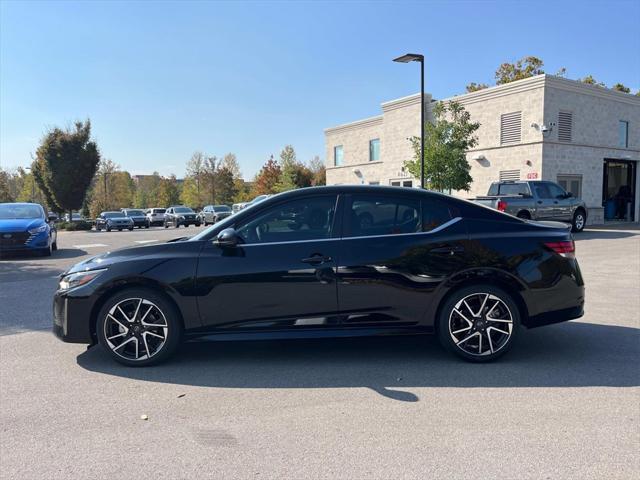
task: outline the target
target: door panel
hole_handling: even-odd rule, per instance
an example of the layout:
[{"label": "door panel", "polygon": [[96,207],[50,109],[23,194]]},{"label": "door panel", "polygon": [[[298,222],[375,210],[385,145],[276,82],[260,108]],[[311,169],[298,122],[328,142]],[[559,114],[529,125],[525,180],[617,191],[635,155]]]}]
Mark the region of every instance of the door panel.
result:
[{"label": "door panel", "polygon": [[[355,197],[345,203],[345,218],[346,236],[342,241],[337,272],[338,278],[338,298],[340,311],[345,315],[344,324],[354,326],[414,325],[422,320],[433,292],[446,278],[464,265],[466,230],[460,218],[452,218],[447,210],[444,216],[441,210],[429,211],[423,207],[421,224],[415,228],[413,233],[402,232],[410,205],[399,205],[397,220],[402,224],[390,226],[391,233],[385,234],[382,225],[374,219],[363,228],[356,223],[357,232],[349,228],[347,218],[351,215],[351,223],[357,222],[362,215],[353,215],[359,211],[371,213],[376,218],[375,211],[357,202]],[[387,214],[389,207],[386,202],[380,205],[380,218]]]},{"label": "door panel", "polygon": [[[324,241],[275,244],[260,244],[241,246],[231,249],[222,249],[212,244],[205,247],[199,261],[197,276],[198,302],[203,325],[210,327],[277,327],[281,319],[323,316],[337,313],[337,296],[335,274],[339,239]],[[316,263],[309,258],[314,256],[323,257],[323,263]]]},{"label": "door panel", "polygon": [[541,182],[539,183],[534,183],[533,186],[534,193],[536,200],[536,208],[537,214],[536,219],[541,220],[552,220],[555,218],[557,201],[551,197],[551,193],[545,183]]},{"label": "door panel", "polygon": [[241,242],[237,247],[222,249],[211,243],[204,249],[199,262],[197,277],[200,313],[204,325],[210,327],[278,328],[284,326],[307,326],[311,323],[317,326],[327,325],[331,320],[327,318],[337,313],[336,263],[338,259],[340,239],[333,237],[337,203],[337,195],[319,195],[292,201],[285,201],[261,208],[257,206],[253,215],[234,226]]}]

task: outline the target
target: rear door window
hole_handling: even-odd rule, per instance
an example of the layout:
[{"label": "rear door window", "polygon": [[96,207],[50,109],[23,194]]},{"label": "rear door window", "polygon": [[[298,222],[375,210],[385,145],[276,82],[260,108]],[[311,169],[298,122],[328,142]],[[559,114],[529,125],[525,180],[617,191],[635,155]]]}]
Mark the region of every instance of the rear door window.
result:
[{"label": "rear door window", "polygon": [[414,233],[422,231],[421,205],[419,199],[408,197],[388,195],[377,195],[367,194],[365,195],[352,195],[351,207],[347,211],[345,236],[365,236],[390,235],[408,233]]}]

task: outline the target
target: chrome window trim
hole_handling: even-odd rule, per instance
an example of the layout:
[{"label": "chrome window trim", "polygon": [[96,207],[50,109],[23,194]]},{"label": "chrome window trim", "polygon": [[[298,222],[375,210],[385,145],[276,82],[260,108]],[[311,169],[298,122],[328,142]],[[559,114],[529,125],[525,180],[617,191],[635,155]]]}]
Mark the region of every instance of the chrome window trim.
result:
[{"label": "chrome window trim", "polygon": [[432,230],[425,232],[418,232],[395,234],[391,234],[367,236],[343,237],[324,238],[292,241],[244,244],[240,244],[237,246],[242,248],[246,247],[263,246],[270,245],[282,245],[298,243],[303,243],[322,242],[333,241],[348,240],[365,239],[408,236],[413,235],[428,235],[439,232],[453,225],[462,219],[462,217],[456,217]]}]

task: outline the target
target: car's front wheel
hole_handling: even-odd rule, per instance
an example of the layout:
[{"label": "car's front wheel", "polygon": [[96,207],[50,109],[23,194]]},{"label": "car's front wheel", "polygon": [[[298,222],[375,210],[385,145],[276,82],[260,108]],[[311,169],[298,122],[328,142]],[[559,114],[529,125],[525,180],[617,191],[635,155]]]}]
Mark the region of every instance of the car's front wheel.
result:
[{"label": "car's front wheel", "polygon": [[146,366],[156,364],[165,360],[171,356],[179,345],[182,333],[182,328],[178,313],[173,305],[162,296],[152,291],[144,289],[127,289],[113,296],[103,306],[98,317],[96,328],[99,343],[118,362],[128,366]]},{"label": "car's front wheel", "polygon": [[488,285],[477,285],[460,289],[448,298],[440,311],[438,322],[438,334],[441,344],[447,349],[466,360],[476,362],[485,362],[493,360],[506,353],[511,347],[519,329],[520,321],[519,309],[510,295],[501,289]]},{"label": "car's front wheel", "polygon": [[582,231],[586,225],[586,216],[585,212],[581,209],[577,209],[574,215],[572,222],[572,231],[578,233]]}]

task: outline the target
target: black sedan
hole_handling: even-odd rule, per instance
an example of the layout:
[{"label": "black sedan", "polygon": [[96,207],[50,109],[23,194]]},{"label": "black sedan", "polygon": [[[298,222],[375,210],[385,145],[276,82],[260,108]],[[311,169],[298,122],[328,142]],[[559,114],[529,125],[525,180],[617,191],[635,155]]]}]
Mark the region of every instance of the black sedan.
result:
[{"label": "black sedan", "polygon": [[178,228],[182,225],[186,227],[191,225],[200,226],[201,224],[201,220],[191,208],[183,206],[173,206],[175,207],[170,207],[165,211],[163,224],[165,228],[172,226]]},{"label": "black sedan", "polygon": [[150,228],[150,222],[146,215],[144,211],[139,209],[121,209],[121,211],[124,215],[124,216],[128,217],[133,221],[134,227],[143,228]]},{"label": "black sedan", "polygon": [[106,253],[78,263],[62,275],[54,302],[54,332],[66,342],[99,343],[116,360],[127,365],[150,365],[168,358],[182,340],[210,335],[214,338],[293,338],[405,334],[436,334],[445,348],[467,360],[481,362],[497,358],[509,350],[521,327],[533,327],[582,317],[585,287],[575,256],[572,235],[565,224],[527,221],[462,200],[422,190],[361,186],[336,186],[302,189],[280,194],[226,219],[190,238]]},{"label": "black sedan", "polygon": [[132,219],[121,212],[113,211],[102,212],[96,219],[95,224],[96,232],[104,229],[108,232],[114,229],[121,231],[125,229],[132,231],[134,227],[134,223]]}]

